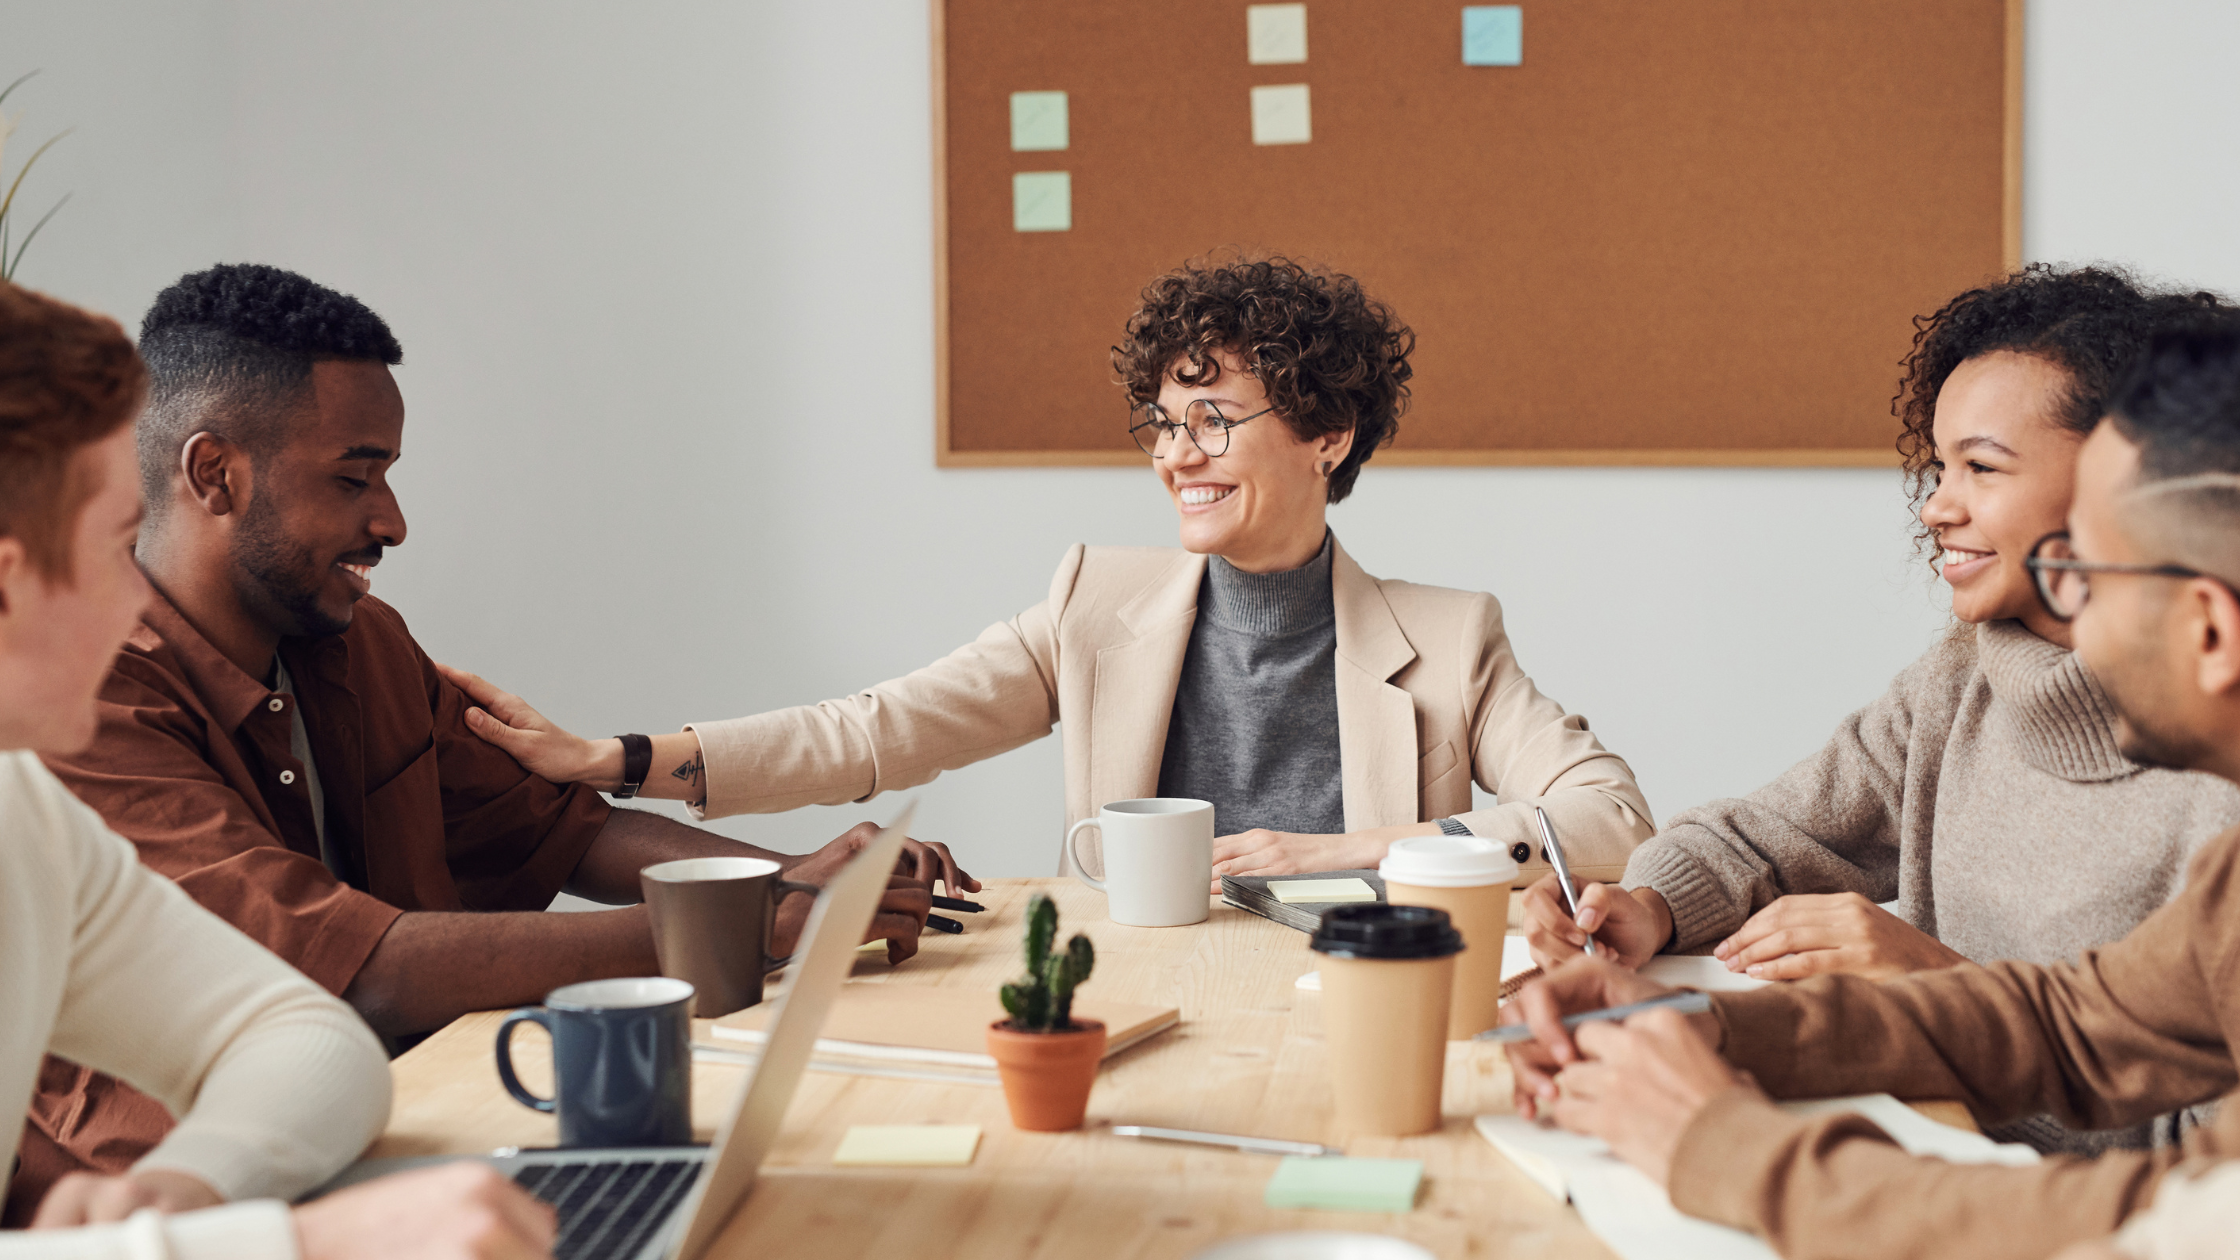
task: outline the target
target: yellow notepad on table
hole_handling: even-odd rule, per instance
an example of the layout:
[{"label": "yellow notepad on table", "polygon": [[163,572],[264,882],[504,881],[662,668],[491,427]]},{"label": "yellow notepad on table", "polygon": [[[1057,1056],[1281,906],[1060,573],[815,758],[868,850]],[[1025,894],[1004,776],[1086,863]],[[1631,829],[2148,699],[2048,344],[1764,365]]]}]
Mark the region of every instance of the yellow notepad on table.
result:
[{"label": "yellow notepad on table", "polygon": [[858,1125],[849,1127],[831,1161],[836,1165],[871,1166],[916,1166],[921,1167],[964,1166],[971,1164],[983,1130],[978,1125],[926,1124],[918,1125]]},{"label": "yellow notepad on table", "polygon": [[[996,993],[986,990],[856,981],[843,986],[825,1022],[815,1048],[819,1057],[955,1066],[993,1070],[996,1062],[985,1050],[986,1026],[1006,1017]],[[1177,1008],[1080,998],[1073,1003],[1074,1018],[1100,1020],[1107,1025],[1107,1057],[1180,1023]],[[761,1044],[772,1018],[773,1003],[769,1001],[714,1021],[713,1036],[738,1042]]]}]

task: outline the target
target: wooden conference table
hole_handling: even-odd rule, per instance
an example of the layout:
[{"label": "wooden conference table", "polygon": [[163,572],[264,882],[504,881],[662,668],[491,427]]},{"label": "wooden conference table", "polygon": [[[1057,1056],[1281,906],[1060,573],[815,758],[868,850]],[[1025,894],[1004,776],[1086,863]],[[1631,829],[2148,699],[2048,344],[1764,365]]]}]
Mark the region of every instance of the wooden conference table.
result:
[{"label": "wooden conference table", "polygon": [[[1269,1209],[1261,1200],[1275,1157],[1112,1137],[1111,1125],[1135,1123],[1341,1144],[1334,1124],[1318,994],[1293,987],[1314,964],[1303,933],[1216,902],[1203,925],[1147,930],[1110,923],[1103,896],[1068,879],[991,880],[963,935],[925,934],[918,956],[896,969],[874,955],[856,964],[857,981],[992,990],[1019,971],[1023,908],[1031,891],[1047,891],[1061,907],[1061,936],[1085,930],[1097,944],[1098,966],[1084,993],[1109,1000],[1175,1004],[1182,1024],[1110,1059],[1098,1080],[1082,1130],[1052,1135],[1013,1130],[999,1087],[806,1073],[760,1181],[711,1254],[722,1257],[857,1257],[876,1253],[928,1260],[998,1257],[1186,1257],[1226,1237],[1283,1230],[1354,1230],[1403,1236],[1444,1257],[1611,1257],[1571,1208],[1558,1204],[1474,1133],[1475,1114],[1510,1110],[1510,1075],[1497,1048],[1450,1044],[1441,1131],[1409,1138],[1360,1138],[1342,1144],[1351,1156],[1419,1158],[1425,1165],[1425,1190],[1406,1216]],[[465,1016],[395,1061],[396,1108],[372,1156],[483,1153],[500,1146],[551,1146],[555,1122],[514,1102],[498,1084],[491,1046],[500,1011]],[[985,1132],[973,1165],[956,1169],[840,1168],[830,1158],[850,1124],[977,1123]],[[744,1068],[697,1061],[693,1095],[697,1139],[706,1142],[741,1084]],[[549,1090],[548,1041],[524,1028],[514,1051],[530,1088]]]}]

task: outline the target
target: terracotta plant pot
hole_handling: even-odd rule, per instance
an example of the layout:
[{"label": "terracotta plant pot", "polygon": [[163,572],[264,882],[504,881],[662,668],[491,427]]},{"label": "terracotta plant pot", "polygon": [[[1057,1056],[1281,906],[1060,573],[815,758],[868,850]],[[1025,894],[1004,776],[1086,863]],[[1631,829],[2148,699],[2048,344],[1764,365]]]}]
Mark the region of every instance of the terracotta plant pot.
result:
[{"label": "terracotta plant pot", "polygon": [[1075,1020],[1070,1030],[1044,1033],[1021,1032],[1007,1020],[991,1024],[986,1035],[987,1050],[996,1060],[1014,1127],[1030,1131],[1065,1131],[1082,1125],[1088,1099],[1107,1043],[1107,1028],[1101,1021]]}]

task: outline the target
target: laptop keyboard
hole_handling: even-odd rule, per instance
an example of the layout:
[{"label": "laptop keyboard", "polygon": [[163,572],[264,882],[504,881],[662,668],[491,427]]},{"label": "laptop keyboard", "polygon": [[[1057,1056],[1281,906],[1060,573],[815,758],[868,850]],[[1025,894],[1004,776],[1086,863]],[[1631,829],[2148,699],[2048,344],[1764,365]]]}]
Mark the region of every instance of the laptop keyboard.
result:
[{"label": "laptop keyboard", "polygon": [[554,1207],[558,1217],[558,1239],[553,1252],[559,1260],[628,1260],[662,1227],[686,1193],[703,1164],[695,1160],[650,1160],[538,1165],[520,1170],[514,1179],[533,1195]]}]

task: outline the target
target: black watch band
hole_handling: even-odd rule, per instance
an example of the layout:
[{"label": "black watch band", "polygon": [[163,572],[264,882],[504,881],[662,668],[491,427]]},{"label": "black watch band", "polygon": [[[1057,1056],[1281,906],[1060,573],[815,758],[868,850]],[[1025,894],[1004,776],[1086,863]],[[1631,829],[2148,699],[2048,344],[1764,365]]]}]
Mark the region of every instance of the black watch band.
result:
[{"label": "black watch band", "polygon": [[618,737],[623,749],[622,784],[612,795],[617,799],[628,799],[636,796],[650,773],[653,749],[650,737],[642,734],[625,734]]}]

